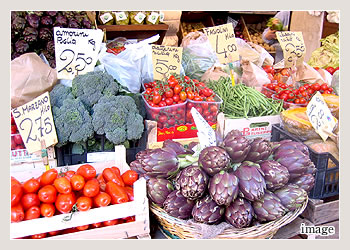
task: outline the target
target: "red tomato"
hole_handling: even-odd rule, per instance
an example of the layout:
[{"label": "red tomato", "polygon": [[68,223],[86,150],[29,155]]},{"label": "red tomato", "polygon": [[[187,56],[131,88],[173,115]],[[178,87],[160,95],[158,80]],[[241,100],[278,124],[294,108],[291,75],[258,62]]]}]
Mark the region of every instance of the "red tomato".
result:
[{"label": "red tomato", "polygon": [[200,96],[196,96],[192,99],[195,101],[203,101],[203,98]]},{"label": "red tomato", "polygon": [[83,176],[85,180],[86,181],[92,179],[96,177],[96,169],[92,166],[89,164],[83,164],[85,165],[81,165],[77,170],[76,173]]},{"label": "red tomato", "polygon": [[52,185],[47,185],[39,189],[38,194],[38,196],[41,202],[46,203],[54,203],[56,200],[57,195],[57,191],[55,187]]},{"label": "red tomato", "polygon": [[70,193],[68,194],[59,194],[57,197],[56,202],[55,200],[55,205],[58,211],[62,213],[69,213],[72,209],[72,208],[76,201],[74,193]]},{"label": "red tomato", "polygon": [[319,83],[315,83],[311,85],[311,88],[315,91],[319,91],[321,87]]},{"label": "red tomato", "polygon": [[21,185],[21,184],[15,177],[11,176],[11,186],[15,184],[17,184]]},{"label": "red tomato", "polygon": [[326,68],[326,69],[329,73],[333,75],[335,71],[335,69],[334,68],[329,66],[329,67]]},{"label": "red tomato", "polygon": [[76,227],[79,231],[83,231],[88,229],[89,228],[89,224],[87,225],[78,226]]},{"label": "red tomato", "polygon": [[159,104],[162,98],[159,94],[155,95],[153,97],[153,104]]},{"label": "red tomato", "polygon": [[23,187],[24,194],[25,193],[35,193],[39,190],[40,186],[40,182],[36,179],[32,178],[24,182],[22,187]]},{"label": "red tomato", "polygon": [[174,102],[176,102],[180,101],[180,96],[177,94],[175,94],[172,98]]},{"label": "red tomato", "polygon": [[34,239],[41,239],[46,237],[47,235],[47,233],[41,233],[39,234],[31,235],[31,238]]},{"label": "red tomato", "polygon": [[66,172],[65,173],[64,177],[65,177],[70,181],[73,176],[74,174],[75,176],[75,172],[76,171],[70,170]]},{"label": "red tomato", "polygon": [[92,228],[98,228],[102,226],[102,222],[96,222],[98,223],[93,223],[91,224]]},{"label": "red tomato", "polygon": [[328,86],[327,83],[323,83],[320,87],[320,91],[321,90],[325,91],[328,90]]},{"label": "red tomato", "polygon": [[208,102],[215,102],[214,98],[212,96],[210,97],[209,97],[205,100]]},{"label": "red tomato", "polygon": [[58,177],[54,182],[54,186],[59,193],[66,194],[70,193],[72,190],[71,184],[69,180],[67,178],[63,177]]},{"label": "red tomato", "polygon": [[98,180],[95,178],[86,182],[86,183],[83,189],[84,196],[91,197],[92,197],[96,196],[99,192],[100,191],[99,184]]},{"label": "red tomato", "polygon": [[42,174],[40,178],[40,185],[43,186],[53,184],[54,180],[58,177],[58,171],[55,169],[51,169],[47,171]]},{"label": "red tomato", "polygon": [[168,119],[166,115],[163,115],[159,116],[158,120],[160,123],[164,123],[167,122]]},{"label": "red tomato", "polygon": [[41,203],[40,208],[40,214],[44,217],[51,217],[55,215],[56,209],[53,203]]},{"label": "red tomato", "polygon": [[165,101],[168,106],[172,105],[174,101],[173,100],[172,98],[166,98],[166,100]]},{"label": "red tomato", "polygon": [[173,97],[174,93],[175,92],[171,89],[170,89],[166,91],[165,94],[166,97],[169,98]]},{"label": "red tomato", "polygon": [[11,207],[11,222],[19,222],[24,220],[24,216],[25,217],[23,208],[21,204],[17,204],[17,205]]},{"label": "red tomato", "polygon": [[51,236],[55,236],[59,234],[60,232],[60,230],[55,230],[57,231],[51,231],[47,233]]},{"label": "red tomato", "polygon": [[174,118],[170,118],[168,121],[168,125],[171,126],[175,125],[176,122]]},{"label": "red tomato", "polygon": [[324,91],[323,94],[331,94],[331,93],[328,89]]},{"label": "red tomato", "polygon": [[134,182],[138,180],[138,173],[136,171],[130,170],[128,170],[124,172],[121,177],[122,177],[123,180],[126,185],[132,186]]},{"label": "red tomato", "polygon": [[125,223],[127,223],[135,221],[135,216],[130,216],[125,218],[124,217]]},{"label": "red tomato", "polygon": [[29,220],[39,218],[40,216],[41,215],[39,206],[33,206],[31,207],[26,211],[24,216],[24,220]]},{"label": "red tomato", "polygon": [[28,194],[24,194],[21,199],[21,204],[23,208],[25,211],[29,209],[30,207],[34,206],[38,206],[40,205],[40,201],[38,195],[34,193],[26,193]]},{"label": "red tomato", "polygon": [[[11,135],[13,135],[17,133],[17,127],[14,123],[14,125],[11,125]],[[16,144],[16,143],[14,140],[15,144]],[[13,137],[14,139],[14,136]]]},{"label": "red tomato", "polygon": [[186,101],[187,97],[187,96],[186,92],[182,91],[181,91],[179,95],[180,96],[180,100],[185,101]]},{"label": "red tomato", "polygon": [[126,192],[123,187],[119,186],[113,182],[109,181],[106,185],[106,193],[108,193],[111,197],[111,203],[114,204],[118,204],[126,202],[128,202],[128,196]]},{"label": "red tomato", "polygon": [[13,136],[14,142],[18,145],[22,145],[23,143],[23,142],[22,138],[20,134],[17,134]]},{"label": "red tomato", "polygon": [[111,197],[108,193],[104,192],[100,192],[99,194],[94,197],[94,205],[97,207],[104,207],[109,205],[111,201]]},{"label": "red tomato", "polygon": [[78,198],[76,202],[78,210],[81,211],[88,211],[92,206],[92,199],[90,197],[82,196]]},{"label": "red tomato", "polygon": [[192,91],[188,91],[187,93],[186,91],[187,97],[188,99],[193,100],[194,98],[194,93]]},{"label": "red tomato", "polygon": [[117,184],[117,185],[124,186],[124,184],[123,180],[120,175],[118,175],[110,168],[105,168],[102,173],[103,177],[105,181],[106,182],[111,181]]},{"label": "red tomato", "polygon": [[133,187],[129,186],[126,186],[124,187],[127,193],[129,201],[134,201],[134,196]]},{"label": "red tomato", "polygon": [[167,106],[166,102],[165,101],[161,101],[159,104],[159,107],[163,107]]},{"label": "red tomato", "polygon": [[177,84],[174,88],[174,92],[175,94],[179,94],[182,90],[183,87],[181,85]]},{"label": "red tomato", "polygon": [[113,219],[115,220],[110,220],[102,222],[104,226],[110,226],[115,225],[119,223],[119,220],[117,219]]},{"label": "red tomato", "polygon": [[18,181],[18,185],[14,180],[13,184],[11,184],[11,206],[13,206],[17,205],[20,201],[23,194],[23,190],[22,186]]},{"label": "red tomato", "polygon": [[305,104],[306,102],[305,98],[301,97],[303,98],[298,99],[300,100],[300,104]]},{"label": "red tomato", "polygon": [[77,191],[79,191],[83,189],[85,184],[85,180],[83,176],[78,174],[76,174],[72,176],[70,180],[70,183],[72,187],[72,190]]},{"label": "red tomato", "polygon": [[218,111],[218,106],[216,105],[211,105],[210,107],[210,111],[214,114],[216,114]]},{"label": "red tomato", "polygon": [[101,191],[105,191],[106,183],[102,175],[103,174],[99,174],[97,177],[98,183],[99,181],[100,189]]}]

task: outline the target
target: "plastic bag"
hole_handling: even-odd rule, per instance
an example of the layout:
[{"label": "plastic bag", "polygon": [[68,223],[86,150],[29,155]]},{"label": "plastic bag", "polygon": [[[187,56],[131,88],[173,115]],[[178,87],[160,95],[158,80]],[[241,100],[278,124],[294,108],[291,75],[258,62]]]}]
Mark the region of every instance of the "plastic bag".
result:
[{"label": "plastic bag", "polygon": [[243,69],[242,80],[243,83],[248,86],[254,88],[259,91],[261,91],[263,85],[271,82],[266,72],[260,67],[259,67],[252,62],[248,60],[242,60],[241,63]]},{"label": "plastic bag", "polygon": [[135,44],[125,44],[125,50],[116,55],[107,52],[104,44],[98,56],[98,59],[101,64],[108,73],[123,86],[127,88],[130,92],[135,93],[140,92],[141,86],[143,79],[153,79],[152,51],[150,43],[156,42],[159,38],[159,34],[152,37],[144,40]]},{"label": "plastic bag", "polygon": [[260,54],[260,57],[258,63],[256,65],[261,67],[263,65],[267,65],[272,66],[274,63],[274,59],[262,46],[255,44],[251,42],[248,42],[248,44]]}]

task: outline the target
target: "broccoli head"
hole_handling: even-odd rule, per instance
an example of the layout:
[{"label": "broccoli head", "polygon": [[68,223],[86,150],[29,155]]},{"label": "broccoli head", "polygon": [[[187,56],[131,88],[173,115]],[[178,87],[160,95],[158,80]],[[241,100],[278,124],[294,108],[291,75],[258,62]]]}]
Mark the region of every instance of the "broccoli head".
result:
[{"label": "broccoli head", "polygon": [[63,101],[66,99],[73,99],[74,97],[73,98],[71,87],[66,86],[62,84],[56,84],[50,92],[49,94],[50,98],[51,106],[61,107],[63,105]]},{"label": "broccoli head", "polygon": [[117,145],[122,143],[129,138],[132,139],[140,138],[143,132],[143,118],[140,119],[137,107],[133,98],[129,96],[104,96],[93,106],[92,117],[92,123],[94,130],[97,134],[105,134],[107,139],[113,143]]},{"label": "broccoli head", "polygon": [[74,97],[79,97],[86,107],[90,110],[94,104],[96,104],[102,96],[112,96],[117,94],[119,90],[119,85],[117,81],[115,81],[113,77],[104,71],[93,71],[85,74],[76,76],[72,81],[72,93]]},{"label": "broccoli head", "polygon": [[52,110],[54,120],[58,139],[58,142],[57,146],[60,147],[64,145],[68,142],[85,142],[89,137],[93,136],[94,132],[92,124],[92,119],[89,113],[79,98],[75,99],[71,98],[66,98],[68,99],[63,100],[62,106],[58,107],[54,106]]}]

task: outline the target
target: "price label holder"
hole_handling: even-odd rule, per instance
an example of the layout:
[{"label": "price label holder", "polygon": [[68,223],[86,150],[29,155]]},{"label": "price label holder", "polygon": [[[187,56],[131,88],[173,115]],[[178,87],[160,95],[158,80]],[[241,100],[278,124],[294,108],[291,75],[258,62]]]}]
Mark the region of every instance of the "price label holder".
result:
[{"label": "price label holder", "polygon": [[321,137],[325,142],[330,134],[335,136],[332,132],[337,123],[337,119],[332,116],[331,112],[328,107],[324,100],[323,96],[319,93],[321,92],[316,92],[316,93],[312,98],[307,106],[307,115],[311,123],[315,130]]},{"label": "price label holder", "polygon": [[277,31],[279,32],[276,32],[276,36],[281,46],[283,52],[284,58],[284,67],[286,68],[290,68],[290,67],[303,65],[305,53],[306,53],[306,49],[303,38],[302,32],[281,31]]},{"label": "price label holder", "polygon": [[53,145],[55,145],[58,141],[51,109],[50,101],[48,91],[33,100],[23,105],[16,108],[12,109],[12,113],[18,128],[20,134],[22,138],[28,153],[33,153],[38,151],[42,151],[42,157],[44,160],[47,155],[46,147]]},{"label": "price label holder", "polygon": [[172,74],[175,74],[180,75],[183,48],[181,47],[177,47],[158,45],[152,45],[152,56],[153,70],[154,80],[162,80],[166,78]]},{"label": "price label holder", "polygon": [[96,64],[98,55],[103,38],[104,35],[102,30],[98,29],[80,29],[66,28],[54,27],[55,56],[56,60],[56,66],[58,77],[58,79],[65,79],[72,80],[77,75],[81,75],[93,71]]},{"label": "price label holder", "polygon": [[[198,131],[197,134],[200,144],[200,146],[201,150],[207,147],[212,146],[216,146],[216,134],[214,130],[212,128],[201,115],[194,107],[192,107],[190,112],[191,112],[193,118]],[[200,151],[196,151],[196,153],[200,154]]]}]

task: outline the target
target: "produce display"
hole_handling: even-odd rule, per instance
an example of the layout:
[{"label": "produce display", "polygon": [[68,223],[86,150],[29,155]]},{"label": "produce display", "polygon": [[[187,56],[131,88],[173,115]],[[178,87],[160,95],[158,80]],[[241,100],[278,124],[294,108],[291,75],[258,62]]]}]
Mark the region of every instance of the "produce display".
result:
[{"label": "produce display", "polygon": [[[252,44],[253,43],[259,45],[269,52],[273,52],[275,51],[275,47],[269,45],[263,41],[262,36],[264,29],[270,25],[269,22],[270,22],[269,19],[266,23],[266,21],[264,21],[260,23],[246,23],[246,28],[247,26],[250,36]],[[248,38],[246,37],[245,37],[246,39]]]},{"label": "produce display", "polygon": [[22,138],[20,134],[19,133],[18,129],[13,116],[11,112],[11,150],[24,149],[25,149],[24,143]]},{"label": "produce display", "polygon": [[[139,152],[136,156],[136,160],[130,164],[131,169],[147,179],[147,193],[150,200],[156,205],[162,208],[168,215],[185,220],[192,218],[196,223],[215,224],[225,221],[237,228],[243,228],[251,226],[254,220],[262,223],[278,219],[290,211],[294,211],[306,201],[308,193],[314,185],[314,176],[316,169],[309,157],[308,148],[302,143],[289,140],[285,140],[278,142],[270,142],[263,138],[247,139],[237,130],[233,130],[216,146],[211,146],[204,149],[199,153],[199,157],[186,167],[182,165],[184,154],[191,155],[193,152],[186,152],[186,148],[177,142],[170,140],[161,148],[149,149]],[[173,148],[181,149],[176,152]]]},{"label": "produce display", "polygon": [[53,27],[74,28],[81,28],[90,29],[95,27],[88,17],[85,11],[11,11],[11,59],[14,59],[24,53],[35,52],[40,55],[42,53],[46,58],[52,68],[55,68],[55,54],[53,36]]},{"label": "produce display", "polygon": [[182,28],[182,36],[185,37],[188,33],[198,31],[202,32],[201,31],[202,29],[206,27],[205,26],[202,22],[193,23],[189,22],[181,22]]},{"label": "produce display", "polygon": [[[61,173],[57,169],[53,168],[43,173],[37,178],[32,177],[20,183],[16,178],[11,177],[11,223],[17,223],[23,221],[55,216],[55,215],[89,211],[89,210],[127,202],[134,200],[133,189],[133,183],[138,180],[138,174],[134,171],[128,170],[121,174],[119,168],[115,166],[104,168],[101,173],[97,173],[93,165],[87,164],[82,164],[76,171],[70,170]],[[80,231],[115,225],[135,221],[135,216],[128,217],[95,223],[56,231],[37,234],[26,237],[25,238],[37,239]]]}]

